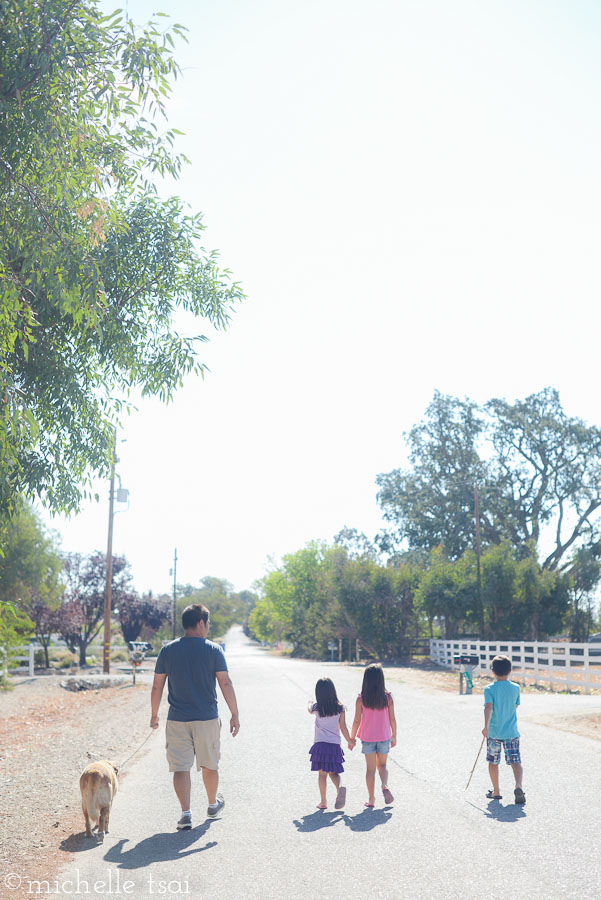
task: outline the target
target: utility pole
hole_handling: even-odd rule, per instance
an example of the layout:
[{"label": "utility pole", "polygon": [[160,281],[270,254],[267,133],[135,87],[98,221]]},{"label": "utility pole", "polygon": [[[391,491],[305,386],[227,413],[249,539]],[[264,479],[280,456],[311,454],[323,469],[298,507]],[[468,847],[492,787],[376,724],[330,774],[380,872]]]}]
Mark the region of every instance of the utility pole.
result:
[{"label": "utility pole", "polygon": [[115,430],[113,442],[109,502],[109,513],[108,536],[106,564],[106,579],[104,603],[104,630],[103,653],[103,673],[110,674],[110,654],[111,634],[110,630],[111,620],[112,582],[112,551],[114,508],[114,491],[116,456],[116,430]]},{"label": "utility pole", "polygon": [[174,554],[173,579],[173,589],[172,612],[172,635],[174,641],[176,637],[176,582],[177,560],[177,549],[175,549]]},{"label": "utility pole", "polygon": [[481,641],[484,631],[484,619],[482,603],[481,578],[481,565],[480,561],[481,553],[480,527],[478,487],[475,483],[474,488],[475,527],[476,545],[477,575],[477,591],[478,611],[481,636],[480,637]]}]

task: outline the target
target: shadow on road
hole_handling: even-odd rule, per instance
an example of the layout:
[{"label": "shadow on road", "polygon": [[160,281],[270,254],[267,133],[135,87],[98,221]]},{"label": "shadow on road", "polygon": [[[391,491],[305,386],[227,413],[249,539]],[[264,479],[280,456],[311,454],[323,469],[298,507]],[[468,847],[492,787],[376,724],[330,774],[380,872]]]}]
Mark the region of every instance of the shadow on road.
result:
[{"label": "shadow on road", "polygon": [[217,846],[217,841],[210,841],[200,847],[190,847],[205,835],[212,823],[210,821],[188,831],[173,832],[157,834],[143,840],[132,848],[124,849],[128,839],[122,839],[109,850],[104,857],[105,861],[116,864],[121,869],[135,869],[142,868],[153,862],[175,861]]},{"label": "shadow on road", "polygon": [[85,837],[85,832],[80,832],[76,833],[73,833],[61,841],[60,846],[60,850],[71,853],[82,852],[99,846],[99,842],[95,835],[92,839],[90,839]]},{"label": "shadow on road", "polygon": [[485,809],[470,801],[465,801],[475,809],[484,814],[487,818],[491,818],[501,822],[513,822],[518,821],[526,817],[526,813],[523,806],[514,804],[504,806],[497,800],[491,800]]},{"label": "shadow on road", "polygon": [[303,817],[299,820],[292,820],[298,831],[303,832],[314,832],[323,828],[330,827],[342,822],[352,831],[364,832],[369,831],[376,827],[387,823],[393,815],[390,811],[378,809],[366,809],[354,816],[350,816],[340,810],[331,813],[321,810],[315,812]]},{"label": "shadow on road", "polygon": [[320,810],[303,817],[299,820],[293,820],[294,824],[299,832],[313,832],[336,824],[344,820],[345,816],[342,811],[337,811],[330,813],[324,810]]},{"label": "shadow on road", "polygon": [[523,806],[513,804],[505,806],[501,805],[499,801],[493,801],[487,804],[487,809],[484,811],[486,816],[502,822],[514,822],[520,820],[526,816]]},{"label": "shadow on road", "polygon": [[379,825],[385,825],[392,817],[392,813],[384,809],[379,809],[367,808],[355,816],[345,816],[345,825],[351,829],[351,831],[366,832],[371,830]]}]

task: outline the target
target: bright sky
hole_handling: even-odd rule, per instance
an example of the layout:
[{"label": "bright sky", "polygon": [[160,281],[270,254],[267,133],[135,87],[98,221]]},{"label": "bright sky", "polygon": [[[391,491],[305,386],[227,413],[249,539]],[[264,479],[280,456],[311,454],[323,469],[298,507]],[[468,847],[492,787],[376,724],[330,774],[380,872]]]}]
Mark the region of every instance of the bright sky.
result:
[{"label": "bright sky", "polygon": [[[168,591],[174,547],[178,550],[178,581],[196,583],[206,574],[224,577],[241,590],[265,573],[268,563],[316,538],[329,540],[346,524],[372,536],[383,526],[376,499],[375,476],[405,463],[403,433],[422,417],[435,389],[481,402],[498,395],[512,400],[551,385],[559,389],[567,413],[601,425],[598,397],[601,206],[601,6],[594,0],[376,0],[368,4],[354,0],[218,0],[129,0],[129,15],[139,23],[160,9],[190,29],[189,42],[176,50],[184,72],[170,104],[170,124],[186,133],[179,146],[193,162],[175,190],[205,215],[207,248],[216,248],[247,294],[228,331],[213,337],[203,352],[211,371],[204,381],[191,379],[170,407],[146,400],[125,424],[118,471],[131,496],[129,509],[115,517],[114,550],[130,559],[138,590]],[[65,550],[106,550],[108,483],[101,484],[102,500],[69,522],[54,520]]]}]

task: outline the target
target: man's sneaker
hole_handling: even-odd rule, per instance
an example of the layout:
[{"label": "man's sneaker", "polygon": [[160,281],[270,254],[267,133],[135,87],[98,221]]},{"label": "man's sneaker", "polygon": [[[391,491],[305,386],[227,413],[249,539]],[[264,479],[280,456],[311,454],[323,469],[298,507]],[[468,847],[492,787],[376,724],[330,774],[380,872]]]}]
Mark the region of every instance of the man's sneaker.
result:
[{"label": "man's sneaker", "polygon": [[221,811],[225,804],[224,798],[221,794],[217,794],[215,803],[208,806],[207,813],[208,817],[214,817]]},{"label": "man's sneaker", "polygon": [[181,817],[177,824],[177,830],[190,830],[192,827],[192,820],[191,813],[184,813]]}]

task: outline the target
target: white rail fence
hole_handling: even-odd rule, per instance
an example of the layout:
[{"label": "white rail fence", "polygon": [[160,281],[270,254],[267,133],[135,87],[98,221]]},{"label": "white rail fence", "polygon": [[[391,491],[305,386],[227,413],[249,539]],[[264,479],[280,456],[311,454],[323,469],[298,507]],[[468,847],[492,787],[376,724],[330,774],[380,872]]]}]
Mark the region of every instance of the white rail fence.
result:
[{"label": "white rail fence", "polygon": [[482,641],[467,639],[451,640],[430,640],[430,660],[446,668],[455,669],[454,657],[467,654],[479,656],[480,662],[476,674],[491,673],[491,661],[497,655],[507,655],[512,661],[512,676],[514,680],[523,681],[545,682],[557,690],[581,688],[587,693],[592,689],[601,690],[601,643],[583,643],[508,641]]},{"label": "white rail fence", "polygon": [[[26,662],[29,676],[33,678],[34,672],[34,659],[35,651],[43,648],[34,641],[22,647],[16,648],[15,652],[10,654],[10,658],[11,662]],[[8,672],[8,657],[0,651],[0,664],[6,678]]]}]

